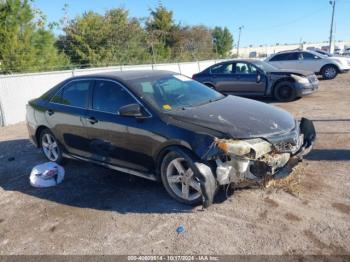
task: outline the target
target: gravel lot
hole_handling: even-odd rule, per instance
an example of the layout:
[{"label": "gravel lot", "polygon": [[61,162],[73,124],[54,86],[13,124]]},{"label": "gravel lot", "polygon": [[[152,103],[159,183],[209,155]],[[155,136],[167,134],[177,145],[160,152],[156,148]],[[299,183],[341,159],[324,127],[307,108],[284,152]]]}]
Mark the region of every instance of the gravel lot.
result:
[{"label": "gravel lot", "polygon": [[[321,81],[319,92],[291,103],[276,103],[266,100],[291,112],[298,118],[304,116],[314,120],[318,134],[318,139],[314,150],[296,171],[300,177],[297,193],[274,188],[264,189],[247,189],[236,191],[228,200],[221,194],[214,205],[203,212],[200,207],[192,208],[179,204],[170,198],[160,184],[77,161],[69,161],[66,165],[66,178],[62,184],[54,188],[44,189],[31,188],[28,179],[32,166],[46,161],[39,151],[27,140],[27,131],[24,123],[0,129],[0,254],[350,254],[350,114],[350,73],[342,75],[331,81]],[[177,234],[176,229],[180,224],[186,228],[184,234]]]}]

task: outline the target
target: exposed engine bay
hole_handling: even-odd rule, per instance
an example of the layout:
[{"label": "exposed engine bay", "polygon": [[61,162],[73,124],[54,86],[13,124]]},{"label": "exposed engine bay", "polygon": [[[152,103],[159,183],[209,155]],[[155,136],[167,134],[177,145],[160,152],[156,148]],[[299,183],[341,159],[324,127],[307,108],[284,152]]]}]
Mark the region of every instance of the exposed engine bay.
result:
[{"label": "exposed engine bay", "polygon": [[[302,157],[310,151],[315,139],[315,131],[312,122],[306,119],[302,119],[300,126],[294,131],[293,138],[273,143],[267,140],[260,138],[249,139],[245,140],[225,139],[216,139],[214,143],[217,148],[224,154],[215,160],[217,165],[216,172],[217,181],[219,185],[224,185],[232,183],[237,184],[246,180],[251,180],[260,183],[264,181],[267,177],[272,178],[279,178],[287,176],[295,165],[302,160]],[[306,126],[309,128],[305,131]]]}]

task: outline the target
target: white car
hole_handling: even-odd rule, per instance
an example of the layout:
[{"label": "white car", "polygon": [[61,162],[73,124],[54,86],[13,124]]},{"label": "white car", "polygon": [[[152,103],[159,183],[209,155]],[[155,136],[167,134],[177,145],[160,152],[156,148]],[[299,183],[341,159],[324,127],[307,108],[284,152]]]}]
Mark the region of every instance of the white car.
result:
[{"label": "white car", "polygon": [[349,56],[350,54],[350,47],[344,47],[344,50],[343,55]]},{"label": "white car", "polygon": [[316,74],[322,75],[326,79],[332,79],[336,77],[338,73],[348,72],[350,69],[350,62],[348,58],[342,57],[329,57],[318,53],[313,51],[283,51],[268,57],[265,61],[278,68],[283,69],[292,69],[310,71],[314,72]]}]

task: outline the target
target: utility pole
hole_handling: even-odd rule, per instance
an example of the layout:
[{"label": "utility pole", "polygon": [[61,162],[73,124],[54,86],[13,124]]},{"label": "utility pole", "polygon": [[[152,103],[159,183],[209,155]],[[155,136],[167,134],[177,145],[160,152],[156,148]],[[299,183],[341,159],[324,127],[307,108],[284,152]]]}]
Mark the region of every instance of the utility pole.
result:
[{"label": "utility pole", "polygon": [[214,38],[213,41],[213,45],[215,46],[216,60],[218,60],[218,52],[217,43],[217,39]]},{"label": "utility pole", "polygon": [[237,45],[237,59],[239,57],[239,53],[240,43],[241,32],[244,27],[245,26],[241,26],[237,29],[239,29],[239,35]]},{"label": "utility pole", "polygon": [[329,1],[330,5],[332,5],[332,11],[331,26],[330,30],[329,45],[329,53],[332,53],[332,49],[333,33],[333,26],[334,20],[335,10],[336,0],[331,0],[333,1]]}]

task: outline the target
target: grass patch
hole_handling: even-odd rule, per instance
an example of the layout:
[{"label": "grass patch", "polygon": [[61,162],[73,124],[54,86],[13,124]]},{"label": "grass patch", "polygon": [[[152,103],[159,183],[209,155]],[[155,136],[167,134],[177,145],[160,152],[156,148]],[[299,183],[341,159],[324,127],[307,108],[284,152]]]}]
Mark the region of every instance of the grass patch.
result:
[{"label": "grass patch", "polygon": [[302,192],[301,179],[302,175],[304,171],[304,167],[301,165],[299,165],[295,167],[290,175],[282,179],[277,179],[279,180],[272,179],[268,181],[265,182],[265,189],[269,190],[273,190],[273,189],[277,190],[281,190],[286,192],[294,196],[299,197]]}]

